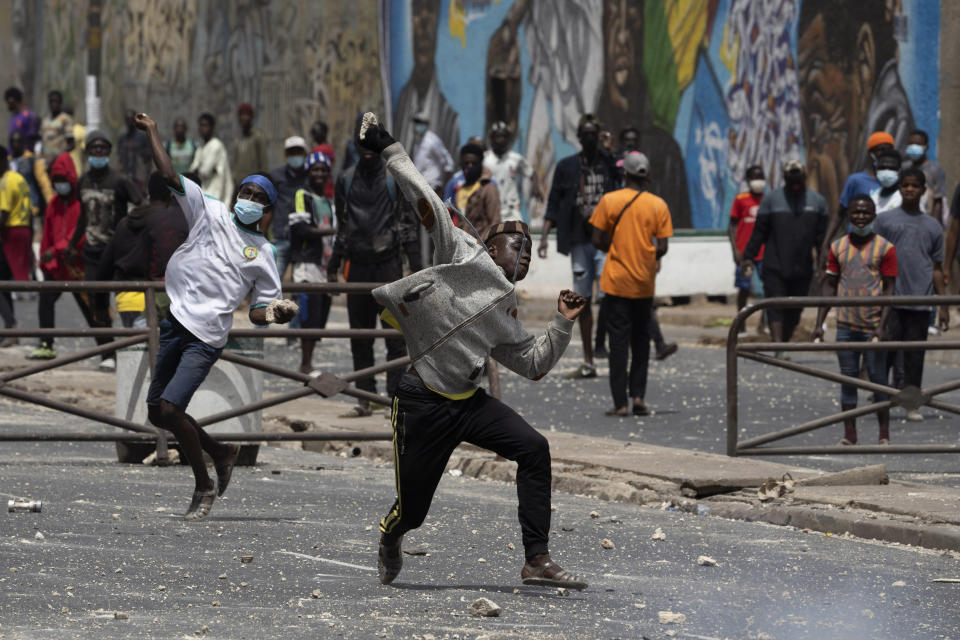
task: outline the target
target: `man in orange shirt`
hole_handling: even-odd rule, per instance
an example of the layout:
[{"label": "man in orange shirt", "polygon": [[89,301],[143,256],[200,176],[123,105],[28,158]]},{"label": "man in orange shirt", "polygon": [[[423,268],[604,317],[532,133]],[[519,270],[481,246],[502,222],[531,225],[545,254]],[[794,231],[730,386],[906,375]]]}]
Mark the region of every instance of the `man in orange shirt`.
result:
[{"label": "man in orange shirt", "polygon": [[[648,329],[654,293],[657,262],[667,251],[669,237],[673,235],[670,213],[665,200],[646,191],[650,162],[641,152],[631,152],[623,161],[625,188],[604,194],[588,222],[594,227],[593,242],[598,244],[604,231],[611,240],[599,287],[605,294],[603,302],[610,344],[609,353],[610,386],[615,406],[606,415],[624,416],[629,414],[627,394],[632,398],[633,415],[648,415],[644,400],[646,388],[650,339]],[[631,351],[629,383],[627,377],[627,348]]]}]

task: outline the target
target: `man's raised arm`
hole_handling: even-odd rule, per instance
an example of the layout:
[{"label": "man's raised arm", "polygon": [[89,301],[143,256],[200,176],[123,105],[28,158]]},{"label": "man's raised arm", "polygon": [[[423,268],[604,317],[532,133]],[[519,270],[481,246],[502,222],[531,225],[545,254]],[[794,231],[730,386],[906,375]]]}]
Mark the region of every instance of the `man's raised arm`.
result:
[{"label": "man's raised arm", "polygon": [[154,120],[144,113],[140,113],[135,116],[134,122],[136,127],[142,130],[147,134],[154,162],[158,170],[168,185],[180,191],[181,187],[180,177],[174,169],[171,161],[168,155],[164,149]]}]

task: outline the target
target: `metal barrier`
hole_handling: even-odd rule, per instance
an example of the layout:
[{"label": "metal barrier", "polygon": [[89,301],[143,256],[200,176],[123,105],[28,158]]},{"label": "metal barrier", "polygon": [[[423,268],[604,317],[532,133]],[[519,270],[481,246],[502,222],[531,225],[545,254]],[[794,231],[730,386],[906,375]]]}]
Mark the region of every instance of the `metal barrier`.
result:
[{"label": "metal barrier", "polygon": [[[41,406],[120,428],[127,433],[50,432],[0,432],[0,441],[156,441],[158,460],[166,460],[169,434],[164,430],[126,420],[107,414],[78,407],[38,394],[13,388],[10,383],[31,375],[138,344],[147,343],[151,375],[154,371],[159,343],[159,325],[155,294],[165,289],[162,282],[64,281],[42,282],[2,281],[0,291],[116,292],[121,291],[144,291],[147,328],[0,329],[0,337],[114,337],[120,340],[0,374],[0,395]],[[372,367],[337,376],[326,371],[315,377],[229,352],[222,352],[222,359],[301,383],[303,387],[198,420],[202,427],[313,394],[329,397],[341,394],[390,406],[390,398],[348,386],[350,382],[382,372],[407,366],[411,362],[409,357],[398,358]],[[400,337],[401,333],[393,329],[317,329],[255,328],[231,330],[230,337],[361,338]],[[217,439],[225,441],[332,440],[392,440],[392,432],[345,432],[341,431],[282,433],[261,432],[213,434]],[[284,287],[284,293],[368,293],[380,283],[291,283]]]},{"label": "metal barrier", "polygon": [[[794,446],[766,447],[761,445],[815,430],[894,406],[901,406],[909,411],[925,406],[960,415],[960,406],[935,399],[938,395],[960,389],[960,379],[925,389],[910,386],[900,389],[762,354],[763,351],[806,352],[923,350],[960,350],[960,340],[945,340],[932,342],[922,341],[789,343],[769,342],[739,343],[738,336],[748,317],[766,309],[819,307],[884,306],[935,306],[960,304],[960,295],[947,296],[805,297],[772,298],[763,300],[740,311],[734,319],[727,336],[726,366],[727,382],[727,455],[732,456],[891,453],[960,453],[960,445],[908,444],[842,446]],[[808,421],[792,427],[738,441],[739,418],[738,397],[738,358],[746,359],[818,378],[888,395],[889,399]]]}]

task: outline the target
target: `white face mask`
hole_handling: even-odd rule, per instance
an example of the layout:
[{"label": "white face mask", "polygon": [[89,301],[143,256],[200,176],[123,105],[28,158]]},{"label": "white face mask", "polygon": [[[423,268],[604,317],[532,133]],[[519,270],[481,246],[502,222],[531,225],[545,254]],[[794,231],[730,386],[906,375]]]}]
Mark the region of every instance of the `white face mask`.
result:
[{"label": "white face mask", "polygon": [[761,194],[764,192],[766,185],[765,179],[756,179],[748,181],[748,185],[751,192],[755,194]]}]

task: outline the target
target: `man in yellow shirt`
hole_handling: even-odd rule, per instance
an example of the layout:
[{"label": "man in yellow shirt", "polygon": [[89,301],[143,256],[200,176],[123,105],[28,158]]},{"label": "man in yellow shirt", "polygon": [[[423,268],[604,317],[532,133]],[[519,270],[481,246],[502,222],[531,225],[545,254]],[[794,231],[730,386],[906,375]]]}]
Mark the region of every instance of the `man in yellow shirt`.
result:
[{"label": "man in yellow shirt", "polygon": [[[0,275],[0,280],[25,280],[29,278],[31,262],[31,232],[30,228],[32,209],[29,186],[24,178],[17,172],[10,170],[6,148],[0,146],[0,214]],[[6,328],[12,328],[16,326],[11,292],[1,292],[0,297],[0,312]],[[0,343],[0,347],[8,347],[17,343],[16,338],[6,338]]]},{"label": "man in yellow shirt", "polygon": [[[615,405],[606,415],[628,416],[627,391],[632,399],[632,410],[634,415],[648,415],[644,400],[646,388],[649,354],[649,324],[654,293],[657,262],[667,251],[669,237],[673,235],[670,213],[664,200],[646,190],[650,165],[646,156],[639,152],[630,152],[623,161],[625,188],[603,195],[588,222],[593,226],[593,241],[596,246],[605,232],[611,240],[599,287],[606,294],[603,303],[610,344],[609,353],[610,385]],[[627,377],[627,349],[631,351],[629,383]]]}]

